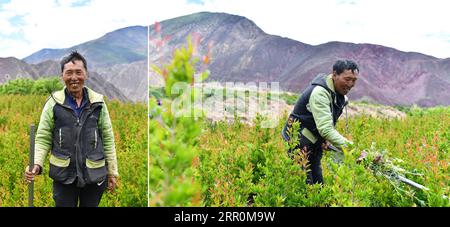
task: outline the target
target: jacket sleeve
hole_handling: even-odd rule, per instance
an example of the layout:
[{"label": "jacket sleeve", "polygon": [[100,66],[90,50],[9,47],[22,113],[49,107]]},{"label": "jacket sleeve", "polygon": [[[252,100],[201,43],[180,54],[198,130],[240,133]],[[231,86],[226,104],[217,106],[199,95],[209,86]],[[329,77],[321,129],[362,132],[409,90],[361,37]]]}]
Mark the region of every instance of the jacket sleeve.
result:
[{"label": "jacket sleeve", "polygon": [[44,106],[40,119],[38,127],[36,134],[35,143],[35,164],[41,166],[41,171],[46,157],[48,153],[52,147],[52,134],[54,126],[54,122],[53,109],[55,102],[53,99],[49,98]]},{"label": "jacket sleeve", "polygon": [[103,138],[103,145],[106,158],[106,161],[108,165],[108,174],[111,175],[115,176],[119,176],[118,171],[117,159],[116,154],[114,138],[113,130],[110,117],[109,114],[106,104],[104,104],[99,118],[99,129],[101,130]]},{"label": "jacket sleeve", "polygon": [[330,94],[323,88],[317,85],[312,92],[310,98],[309,102],[311,111],[313,115],[316,125],[320,135],[334,145],[340,147],[350,142],[346,138],[341,135],[335,128],[333,124],[332,114],[330,109],[331,99]]}]

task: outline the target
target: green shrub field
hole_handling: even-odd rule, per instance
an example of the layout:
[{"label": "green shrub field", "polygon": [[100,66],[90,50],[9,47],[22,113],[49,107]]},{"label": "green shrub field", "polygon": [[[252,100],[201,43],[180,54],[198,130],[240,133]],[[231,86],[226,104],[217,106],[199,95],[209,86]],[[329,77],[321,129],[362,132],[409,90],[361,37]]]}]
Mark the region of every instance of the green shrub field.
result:
[{"label": "green shrub field", "polygon": [[[281,120],[275,128],[262,128],[263,116],[257,117],[252,124],[245,124],[237,120],[233,122],[221,121],[213,123],[206,119],[193,114],[183,117],[174,117],[173,103],[196,96],[188,92],[175,96],[171,95],[172,85],[176,82],[192,83],[196,61],[189,46],[175,52],[173,61],[168,65],[153,68],[166,79],[165,95],[154,90],[150,94],[150,177],[149,194],[151,206],[189,206],[260,207],[273,206],[280,207],[289,206],[326,207],[330,206],[361,207],[446,206],[450,206],[450,107],[423,108],[409,108],[405,118],[394,118],[372,117],[364,114],[355,116],[349,119],[348,131],[342,116],[337,126],[338,131],[354,142],[354,146],[344,149],[344,155],[331,151],[325,151],[322,160],[322,165],[325,185],[306,185],[305,156],[300,153],[293,160],[286,155],[289,145],[281,139],[281,130],[285,122]],[[417,189],[399,181],[397,176],[405,177],[427,188],[428,190]],[[367,158],[357,162],[363,153]],[[295,99],[291,94],[289,101]],[[287,119],[286,115],[280,118]]]},{"label": "green shrub field", "polygon": [[[16,207],[28,205],[28,186],[24,179],[24,170],[28,163],[30,142],[29,135],[30,125],[35,124],[37,129],[41,112],[47,96],[43,94],[0,94],[0,206],[11,206]],[[105,193],[99,206],[147,206],[147,134],[147,105],[142,103],[134,104],[115,101],[107,101],[114,132],[119,170],[119,178],[116,190],[112,193]],[[48,176],[48,156],[41,176],[36,176],[34,186],[34,206],[55,206],[52,197],[52,181]]]}]

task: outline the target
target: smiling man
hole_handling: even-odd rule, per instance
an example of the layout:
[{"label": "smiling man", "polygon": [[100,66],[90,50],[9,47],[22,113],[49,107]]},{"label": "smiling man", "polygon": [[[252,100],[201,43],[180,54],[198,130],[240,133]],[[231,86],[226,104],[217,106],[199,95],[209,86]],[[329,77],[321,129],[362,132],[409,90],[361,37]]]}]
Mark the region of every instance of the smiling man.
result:
[{"label": "smiling man", "polygon": [[52,93],[47,100],[41,115],[35,142],[35,164],[32,170],[25,169],[25,177],[28,182],[32,181],[35,175],[41,174],[43,165],[46,156],[50,151],[50,161],[49,175],[53,180],[53,198],[57,207],[64,206],[72,207],[77,206],[84,206],[97,207],[105,189],[114,190],[118,173],[116,154],[112,126],[107,107],[104,101],[103,96],[84,86],[87,75],[87,64],[85,58],[77,52],[73,52],[61,60],[62,78],[65,84],[65,89]]},{"label": "smiling man", "polygon": [[[313,79],[311,85],[307,87],[298,100],[282,132],[282,136],[287,141],[291,140],[288,132],[294,121],[300,121],[300,130],[298,136],[299,143],[296,148],[300,148],[307,155],[309,167],[307,175],[307,183],[310,184],[318,183],[323,184],[323,179],[321,166],[320,162],[322,157],[323,149],[327,149],[330,143],[338,147],[345,146],[352,143],[338,132],[335,128],[337,121],[348,101],[347,94],[354,86],[359,74],[359,68],[355,62],[348,60],[337,60],[333,66],[332,74],[326,75],[319,75]],[[288,151],[292,158],[292,150]]]}]

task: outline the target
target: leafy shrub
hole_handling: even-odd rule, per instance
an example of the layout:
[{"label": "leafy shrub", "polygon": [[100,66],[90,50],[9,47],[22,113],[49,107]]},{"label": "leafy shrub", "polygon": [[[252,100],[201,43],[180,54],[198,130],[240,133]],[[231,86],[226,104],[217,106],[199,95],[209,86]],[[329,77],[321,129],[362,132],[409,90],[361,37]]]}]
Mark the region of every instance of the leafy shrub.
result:
[{"label": "leafy shrub", "polygon": [[60,77],[51,77],[47,78],[41,78],[37,80],[22,78],[8,81],[6,84],[0,85],[0,94],[16,94],[25,95],[29,94],[44,95],[49,94],[54,91],[62,89],[64,86],[61,81]]},{"label": "leafy shrub", "polygon": [[[198,146],[198,136],[201,132],[201,128],[196,120],[196,111],[192,105],[184,110],[188,111],[187,116],[180,117],[176,117],[172,111],[182,111],[177,108],[179,104],[194,99],[195,92],[190,92],[190,86],[194,80],[196,58],[193,54],[193,46],[188,38],[188,46],[175,50],[172,62],[168,65],[162,67],[152,66],[154,70],[165,78],[165,82],[164,95],[157,91],[150,91],[150,126],[149,169],[150,206],[201,206],[200,194],[201,186],[198,182],[197,177],[197,168],[199,164]],[[183,92],[177,93],[173,92],[175,85],[179,85],[179,82],[184,83]],[[202,73],[203,78],[207,78],[207,73]],[[175,110],[171,108],[175,105]]]}]

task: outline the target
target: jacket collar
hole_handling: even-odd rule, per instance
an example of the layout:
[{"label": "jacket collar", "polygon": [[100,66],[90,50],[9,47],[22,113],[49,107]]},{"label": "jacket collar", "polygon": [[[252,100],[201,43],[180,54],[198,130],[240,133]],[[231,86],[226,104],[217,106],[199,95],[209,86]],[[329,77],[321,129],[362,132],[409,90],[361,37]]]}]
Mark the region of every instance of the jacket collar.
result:
[{"label": "jacket collar", "polygon": [[332,74],[328,74],[330,75],[326,76],[326,84],[329,89],[335,93],[337,92],[335,92],[334,83],[332,78]]},{"label": "jacket collar", "polygon": [[[103,95],[100,94],[85,86],[86,90],[87,90],[90,103],[103,102],[104,102]],[[58,103],[62,105],[63,105],[66,95],[65,97],[65,92],[66,86],[64,86],[64,88],[55,92],[52,93],[51,97]]]}]

